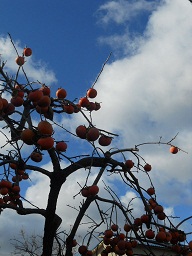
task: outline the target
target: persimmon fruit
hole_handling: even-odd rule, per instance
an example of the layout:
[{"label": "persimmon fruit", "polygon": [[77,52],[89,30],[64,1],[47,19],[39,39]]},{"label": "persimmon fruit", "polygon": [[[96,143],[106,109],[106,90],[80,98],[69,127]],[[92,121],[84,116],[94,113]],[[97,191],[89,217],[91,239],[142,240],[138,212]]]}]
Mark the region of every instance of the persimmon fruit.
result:
[{"label": "persimmon fruit", "polygon": [[24,57],[22,56],[18,56],[15,60],[17,64],[17,65],[22,66],[25,62]]},{"label": "persimmon fruit", "polygon": [[73,105],[69,104],[68,105],[64,105],[63,110],[64,108],[64,111],[68,114],[73,114],[74,113],[74,109]]},{"label": "persimmon fruit", "polygon": [[116,232],[118,229],[118,225],[116,224],[112,224],[111,226],[111,230]]},{"label": "persimmon fruit", "polygon": [[24,56],[28,57],[32,55],[32,49],[28,47],[24,48],[23,52]]},{"label": "persimmon fruit", "polygon": [[34,91],[30,91],[28,95],[29,100],[31,100],[33,102],[37,102],[43,97],[43,93],[42,90],[32,90]]},{"label": "persimmon fruit", "polygon": [[67,144],[63,141],[58,142],[56,144],[56,148],[55,146],[56,150],[57,150],[61,152],[65,152],[67,148]]},{"label": "persimmon fruit", "polygon": [[80,97],[79,104],[81,107],[88,107],[89,105],[89,101],[87,97],[82,97],[81,99]]},{"label": "persimmon fruit", "polygon": [[83,197],[88,197],[90,195],[89,192],[89,187],[84,187],[83,189],[82,187],[81,193]]},{"label": "persimmon fruit", "polygon": [[9,188],[4,187],[0,188],[0,194],[3,195],[7,195],[9,191],[8,189]]},{"label": "persimmon fruit", "polygon": [[99,137],[99,130],[97,128],[93,127],[92,127],[90,128],[89,128],[87,133],[86,136],[87,140],[90,141],[96,141]]},{"label": "persimmon fruit", "polygon": [[24,101],[22,97],[18,96],[14,97],[12,97],[10,102],[16,107],[22,106]]},{"label": "persimmon fruit", "polygon": [[56,92],[56,97],[60,99],[62,99],[66,98],[67,94],[66,90],[62,88],[59,88]]},{"label": "persimmon fruit", "polygon": [[98,141],[101,146],[109,146],[111,144],[112,138],[108,136],[104,135],[102,135],[100,136]]},{"label": "persimmon fruit", "polygon": [[111,230],[105,230],[104,235],[106,236],[104,237],[111,238],[113,235],[113,231]]},{"label": "persimmon fruit", "polygon": [[90,186],[88,190],[89,190],[89,194],[93,196],[97,195],[99,191],[99,187],[97,185],[94,185]]},{"label": "persimmon fruit", "polygon": [[48,86],[44,85],[42,85],[42,87],[38,90],[40,90],[44,93],[42,94],[45,95],[50,96],[51,90]]},{"label": "persimmon fruit", "polygon": [[30,156],[31,160],[33,160],[35,162],[41,162],[43,157],[42,158],[42,154],[40,152],[34,151],[33,151]]},{"label": "persimmon fruit", "polygon": [[85,254],[87,251],[87,246],[83,245],[81,245],[80,247],[79,245],[78,251],[81,255]]},{"label": "persimmon fruit", "polygon": [[132,228],[130,224],[125,224],[124,227],[124,231],[129,232]]},{"label": "persimmon fruit", "polygon": [[155,232],[153,230],[149,229],[145,231],[145,235],[147,237],[145,238],[152,239],[155,237]]},{"label": "persimmon fruit", "polygon": [[132,160],[126,160],[125,162],[125,166],[130,169],[133,168],[134,164]]},{"label": "persimmon fruit", "polygon": [[76,128],[76,132],[77,136],[81,138],[82,139],[86,139],[87,129],[84,125],[81,125]]},{"label": "persimmon fruit", "polygon": [[35,133],[32,131],[34,130],[32,130],[28,128],[28,129],[23,130],[21,133],[21,139],[25,144],[29,145],[33,145],[35,140]]},{"label": "persimmon fruit", "polygon": [[38,131],[41,135],[44,135],[49,136],[53,134],[53,128],[52,126],[48,121],[44,120],[39,122],[37,127]]},{"label": "persimmon fruit", "polygon": [[154,195],[155,193],[155,188],[153,187],[151,187],[147,189],[147,193],[150,195]]},{"label": "persimmon fruit", "polygon": [[40,147],[41,150],[48,150],[52,148],[54,144],[54,139],[51,137],[44,137],[40,138],[37,142],[37,143]]},{"label": "persimmon fruit", "polygon": [[177,154],[178,152],[178,148],[174,146],[171,146],[170,148],[170,152],[173,154]]},{"label": "persimmon fruit", "polygon": [[87,92],[87,97],[91,98],[95,98],[97,95],[97,90],[93,88],[90,88]]},{"label": "persimmon fruit", "polygon": [[50,105],[51,104],[51,100],[49,96],[48,95],[44,95],[37,101],[37,105],[41,107],[46,107]]},{"label": "persimmon fruit", "polygon": [[152,168],[150,164],[145,164],[144,169],[146,172],[152,171],[151,170]]}]

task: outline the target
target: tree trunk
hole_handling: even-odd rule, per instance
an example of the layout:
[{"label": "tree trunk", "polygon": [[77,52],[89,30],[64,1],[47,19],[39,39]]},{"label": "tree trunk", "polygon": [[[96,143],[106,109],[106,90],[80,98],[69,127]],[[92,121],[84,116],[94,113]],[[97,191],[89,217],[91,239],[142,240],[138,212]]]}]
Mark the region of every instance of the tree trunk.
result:
[{"label": "tree trunk", "polygon": [[56,232],[62,221],[62,219],[57,215],[56,214],[56,209],[57,201],[60,190],[63,183],[58,177],[56,179],[55,175],[54,175],[51,180],[51,186],[46,211],[45,224],[44,228],[43,247],[43,252],[42,256],[50,256],[52,255],[52,251],[53,243]]}]

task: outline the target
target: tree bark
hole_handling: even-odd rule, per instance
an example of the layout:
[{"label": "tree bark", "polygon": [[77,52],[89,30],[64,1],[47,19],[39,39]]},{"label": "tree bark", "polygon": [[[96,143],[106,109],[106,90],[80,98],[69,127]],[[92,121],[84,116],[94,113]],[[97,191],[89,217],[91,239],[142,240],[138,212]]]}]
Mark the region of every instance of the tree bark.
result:
[{"label": "tree bark", "polygon": [[56,232],[62,221],[62,219],[57,215],[56,214],[56,209],[57,201],[60,190],[63,183],[63,181],[57,177],[58,175],[54,175],[51,181],[51,186],[49,195],[48,200],[47,208],[46,209],[45,224],[44,228],[43,247],[43,252],[42,256],[51,256],[52,254],[52,250],[54,238],[56,234]]}]

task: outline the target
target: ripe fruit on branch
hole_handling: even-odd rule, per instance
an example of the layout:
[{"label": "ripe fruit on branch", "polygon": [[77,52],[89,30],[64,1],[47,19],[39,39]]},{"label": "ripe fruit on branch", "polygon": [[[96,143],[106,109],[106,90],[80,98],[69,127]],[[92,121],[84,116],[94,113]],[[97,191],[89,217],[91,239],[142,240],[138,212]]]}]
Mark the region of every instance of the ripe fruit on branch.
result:
[{"label": "ripe fruit on branch", "polygon": [[150,218],[149,219],[149,215],[145,214],[144,213],[141,217],[141,222],[144,223],[148,223]]},{"label": "ripe fruit on branch", "polygon": [[125,234],[123,233],[119,233],[119,236],[118,236],[120,240],[126,239],[125,238]]},{"label": "ripe fruit on branch", "polygon": [[84,187],[83,189],[82,187],[81,193],[83,197],[88,197],[89,195],[89,187]]},{"label": "ripe fruit on branch", "polygon": [[74,107],[70,104],[66,105],[64,105],[63,108],[66,113],[70,114],[74,113]]},{"label": "ripe fruit on branch", "polygon": [[43,107],[41,107],[38,105],[35,107],[37,112],[40,114],[46,114],[48,112],[49,108],[49,106]]},{"label": "ripe fruit on branch", "polygon": [[134,223],[136,226],[141,226],[142,224],[141,218],[135,218]]},{"label": "ripe fruit on branch", "polygon": [[166,217],[165,213],[163,212],[161,212],[157,214],[157,218],[160,220],[164,220]]},{"label": "ripe fruit on branch", "polygon": [[32,49],[27,47],[25,49],[24,47],[23,54],[27,57],[28,57],[32,55]]},{"label": "ripe fruit on branch", "polygon": [[72,243],[72,247],[74,247],[78,244],[77,243],[76,239],[73,239]]},{"label": "ripe fruit on branch", "polygon": [[31,160],[33,160],[35,162],[41,162],[42,158],[42,154],[40,152],[34,151],[33,151],[30,156]]},{"label": "ripe fruit on branch", "polygon": [[38,132],[42,135],[44,135],[49,136],[53,134],[53,128],[52,126],[48,121],[44,120],[40,122],[39,121],[38,128],[37,126]]},{"label": "ripe fruit on branch", "polygon": [[81,138],[82,139],[86,139],[87,129],[84,125],[81,125],[76,128],[76,132],[77,136]]},{"label": "ripe fruit on branch", "polygon": [[26,129],[22,131],[21,134],[21,140],[28,145],[30,145],[34,144],[35,137],[35,133],[30,129]]},{"label": "ripe fruit on branch", "polygon": [[52,148],[54,144],[54,139],[51,137],[44,137],[40,138],[37,142],[37,143],[40,147],[41,150],[48,150]]},{"label": "ripe fruit on branch", "polygon": [[164,209],[161,205],[158,205],[154,208],[154,212],[155,214],[162,213]]},{"label": "ripe fruit on branch", "polygon": [[12,96],[15,97],[19,96],[19,97],[23,98],[24,96],[24,91],[20,89],[17,89],[13,91]]},{"label": "ripe fruit on branch", "polygon": [[16,107],[22,106],[24,101],[22,97],[18,96],[14,97],[11,98],[11,103]]},{"label": "ripe fruit on branch", "polygon": [[172,154],[176,154],[178,152],[178,148],[174,146],[172,146],[171,148],[170,146],[170,151]]},{"label": "ripe fruit on branch", "polygon": [[125,165],[127,168],[131,169],[134,165],[133,161],[131,160],[126,160]]},{"label": "ripe fruit on branch", "polygon": [[33,90],[35,91],[31,91],[28,96],[29,100],[31,100],[33,102],[37,102],[43,97],[43,93],[42,90]]},{"label": "ripe fruit on branch", "polygon": [[87,97],[91,98],[95,98],[97,96],[97,92],[94,88],[90,88],[87,92]]},{"label": "ripe fruit on branch", "polygon": [[88,107],[89,105],[89,101],[87,97],[82,97],[81,99],[80,97],[79,104],[81,107]]},{"label": "ripe fruit on branch", "polygon": [[151,239],[153,239],[155,236],[155,232],[153,230],[149,229],[150,230],[146,230],[145,234],[146,238]]},{"label": "ripe fruit on branch", "polygon": [[10,181],[6,180],[1,180],[0,183],[0,188],[5,187],[9,189],[12,187],[12,183]]},{"label": "ripe fruit on branch", "polygon": [[3,109],[4,109],[8,106],[8,102],[7,99],[3,98],[1,98],[1,100],[3,104]]},{"label": "ripe fruit on branch", "polygon": [[126,246],[126,241],[122,240],[120,240],[117,244],[118,248],[121,250],[125,250]]},{"label": "ripe fruit on branch", "polygon": [[99,191],[99,187],[97,185],[93,185],[91,186],[90,186],[88,190],[90,195],[93,196],[97,195]]},{"label": "ripe fruit on branch", "polygon": [[99,187],[96,185],[91,185],[93,186],[89,186],[82,188],[81,192],[82,196],[87,197],[92,196],[96,196],[94,195],[98,194],[99,190]]},{"label": "ripe fruit on branch", "polygon": [[57,142],[56,145],[56,150],[60,151],[61,152],[65,152],[67,148],[67,144],[63,141],[59,141],[61,142]]},{"label": "ripe fruit on branch", "polygon": [[6,115],[10,115],[14,113],[15,109],[15,107],[12,103],[8,103],[4,110],[4,114]]},{"label": "ripe fruit on branch", "polygon": [[144,170],[147,172],[151,171],[152,168],[150,164],[146,164],[144,167]]},{"label": "ripe fruit on branch", "polygon": [[128,232],[132,229],[131,226],[132,225],[126,224],[124,226],[124,231]]},{"label": "ripe fruit on branch", "polygon": [[19,193],[20,191],[20,187],[17,185],[13,185],[11,189],[11,191],[15,193]]},{"label": "ripe fruit on branch", "polygon": [[98,141],[101,146],[107,146],[111,144],[112,138],[104,135],[101,135]]},{"label": "ripe fruit on branch", "polygon": [[166,233],[163,231],[159,231],[156,235],[155,239],[156,239],[157,242],[162,242],[166,241]]},{"label": "ripe fruit on branch", "polygon": [[56,97],[60,99],[62,99],[66,98],[67,94],[66,90],[62,88],[59,88],[56,92]]},{"label": "ripe fruit on branch", "polygon": [[105,230],[104,235],[106,236],[104,237],[111,238],[113,235],[113,231],[111,230]]},{"label": "ripe fruit on branch", "polygon": [[78,252],[82,255],[86,253],[87,251],[87,246],[83,245],[82,245],[78,248]]},{"label": "ripe fruit on branch", "polygon": [[17,65],[21,66],[25,63],[24,58],[25,57],[19,56],[15,59],[15,60],[17,64]]},{"label": "ripe fruit on branch", "polygon": [[51,91],[49,87],[45,85],[41,85],[43,86],[38,90],[41,90],[43,92],[43,96],[44,95],[50,96]]},{"label": "ripe fruit on branch", "polygon": [[87,140],[90,141],[96,141],[99,137],[99,130],[97,128],[93,127],[92,127],[90,128],[89,128],[87,133],[86,136]]},{"label": "ripe fruit on branch", "polygon": [[3,195],[7,195],[9,191],[8,189],[9,188],[4,187],[0,188],[0,194]]},{"label": "ripe fruit on branch", "polygon": [[46,107],[50,105],[51,104],[51,100],[49,96],[45,95],[44,95],[37,101],[37,105],[41,107]]},{"label": "ripe fruit on branch", "polygon": [[150,195],[154,195],[155,194],[155,190],[154,187],[151,187],[147,189],[147,193]]},{"label": "ripe fruit on branch", "polygon": [[112,224],[111,226],[111,230],[116,232],[118,229],[118,225],[116,224]]}]

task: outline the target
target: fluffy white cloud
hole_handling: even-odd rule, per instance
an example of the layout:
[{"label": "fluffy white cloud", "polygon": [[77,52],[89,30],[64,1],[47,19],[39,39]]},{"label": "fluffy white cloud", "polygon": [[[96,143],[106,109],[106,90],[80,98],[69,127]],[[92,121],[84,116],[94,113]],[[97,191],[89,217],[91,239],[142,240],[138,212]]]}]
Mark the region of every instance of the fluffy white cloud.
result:
[{"label": "fluffy white cloud", "polygon": [[[192,80],[191,72],[192,62],[192,55],[190,46],[192,42],[192,30],[191,23],[192,19],[190,5],[187,1],[175,0],[177,1],[166,1],[153,12],[149,19],[144,35],[135,40],[137,51],[132,55],[126,56],[111,63],[106,66],[96,86],[98,92],[98,98],[102,103],[102,107],[101,111],[94,113],[94,121],[98,126],[110,131],[118,132],[122,136],[117,141],[119,147],[131,147],[142,142],[158,141],[161,136],[163,142],[168,142],[179,132],[178,137],[171,143],[176,144],[188,153],[179,152],[177,156],[170,155],[166,146],[141,146],[140,153],[155,167],[151,173],[152,178],[159,194],[159,198],[165,203],[176,204],[180,204],[181,201],[186,204],[190,203],[191,179],[191,169],[190,171],[192,149],[191,145],[192,139],[191,126],[192,128],[192,92],[191,88]],[[110,44],[116,49],[116,41],[117,35],[110,35]],[[126,42],[121,46],[126,48]],[[118,1],[119,6],[122,1]],[[123,49],[125,53],[127,49]]]},{"label": "fluffy white cloud", "polygon": [[117,0],[115,1],[109,1],[105,4],[101,5],[98,11],[101,16],[100,18],[100,22],[107,24],[110,22],[114,22],[118,24],[121,24],[127,21],[129,21],[140,13],[146,11],[152,11],[157,5],[158,0],[156,3],[152,2],[149,2],[145,0],[133,1],[132,2],[124,0]]}]

